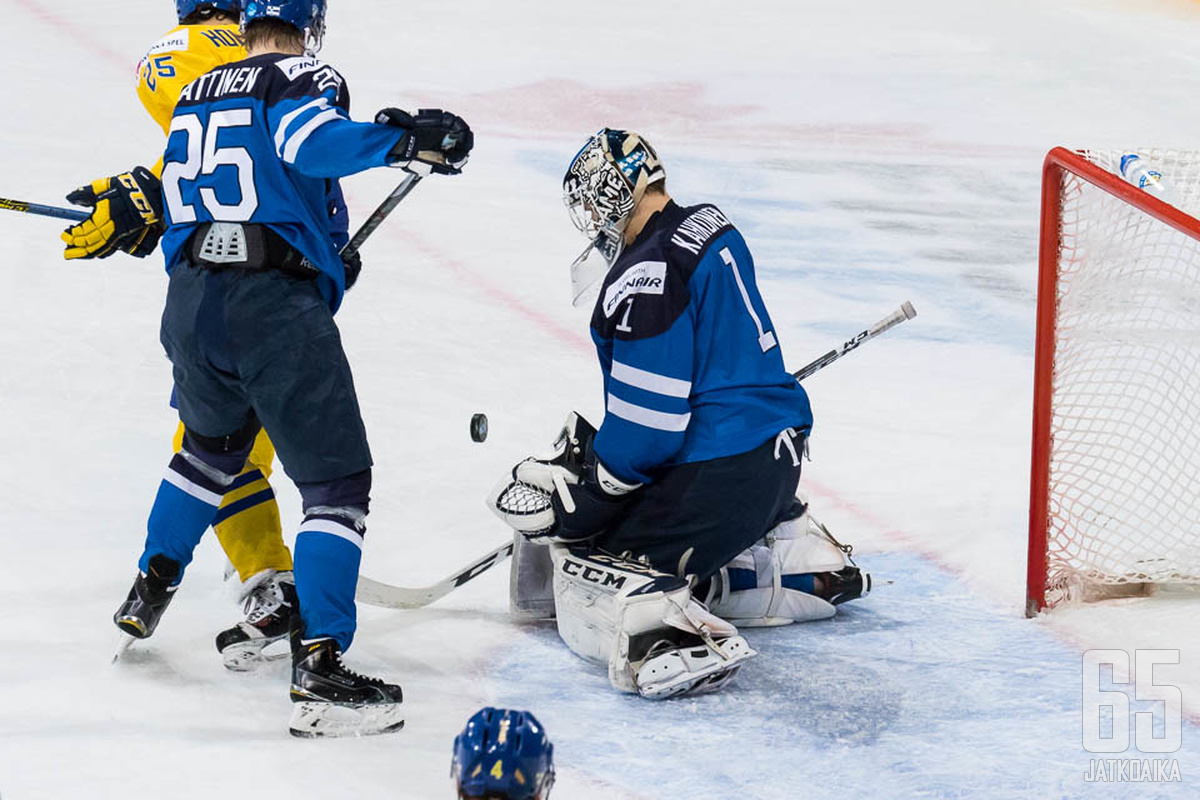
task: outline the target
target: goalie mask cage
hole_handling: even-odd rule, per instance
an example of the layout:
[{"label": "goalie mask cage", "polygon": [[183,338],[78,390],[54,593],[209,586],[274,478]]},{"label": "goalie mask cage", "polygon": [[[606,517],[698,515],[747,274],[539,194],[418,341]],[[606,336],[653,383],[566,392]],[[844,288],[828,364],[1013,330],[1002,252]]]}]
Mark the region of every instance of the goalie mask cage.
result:
[{"label": "goalie mask cage", "polygon": [[[1145,593],[1157,584],[1200,585],[1200,221],[1125,181],[1118,173],[1122,151],[1071,151],[1056,147],[1044,163],[1038,300],[1027,597],[1028,616],[1063,602]],[[1180,208],[1190,209],[1200,201],[1200,153],[1139,149],[1141,159],[1160,173]]]}]

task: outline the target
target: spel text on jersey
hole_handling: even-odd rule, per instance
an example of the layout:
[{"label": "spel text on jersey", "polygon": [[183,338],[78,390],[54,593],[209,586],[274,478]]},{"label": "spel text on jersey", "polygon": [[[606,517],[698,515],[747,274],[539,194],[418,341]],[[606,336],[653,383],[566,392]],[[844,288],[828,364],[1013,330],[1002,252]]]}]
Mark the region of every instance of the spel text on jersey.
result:
[{"label": "spel text on jersey", "polygon": [[189,101],[214,100],[229,94],[250,93],[263,70],[263,67],[234,67],[214,70],[200,77],[185,87],[180,95],[179,101]]}]

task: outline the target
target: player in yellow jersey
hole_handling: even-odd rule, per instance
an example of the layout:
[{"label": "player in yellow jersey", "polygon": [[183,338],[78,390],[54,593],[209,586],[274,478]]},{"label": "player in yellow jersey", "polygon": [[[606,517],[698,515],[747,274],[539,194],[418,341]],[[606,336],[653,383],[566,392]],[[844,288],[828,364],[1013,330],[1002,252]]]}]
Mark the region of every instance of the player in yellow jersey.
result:
[{"label": "player in yellow jersey", "polygon": [[[254,669],[275,648],[286,654],[289,616],[296,604],[291,555],[283,540],[279,512],[269,478],[274,457],[273,447],[264,430],[259,434],[245,468],[226,493],[212,527],[241,580],[246,619],[217,635],[217,646],[227,667],[234,670]],[[172,115],[180,93],[192,80],[223,64],[247,58],[239,28],[243,0],[175,0],[180,24],[155,43],[138,64],[137,93],[148,114],[169,134]],[[72,203],[94,208],[91,217],[63,232],[66,259],[105,258],[119,250],[141,258],[153,253],[163,229],[159,182],[161,158],[151,171],[141,166],[121,175],[97,180],[67,196]],[[330,184],[329,204],[331,235],[340,247],[348,237],[348,224],[339,186]],[[180,452],[185,429],[181,422],[174,439],[175,452]],[[348,285],[357,274],[357,264],[347,266]]]}]

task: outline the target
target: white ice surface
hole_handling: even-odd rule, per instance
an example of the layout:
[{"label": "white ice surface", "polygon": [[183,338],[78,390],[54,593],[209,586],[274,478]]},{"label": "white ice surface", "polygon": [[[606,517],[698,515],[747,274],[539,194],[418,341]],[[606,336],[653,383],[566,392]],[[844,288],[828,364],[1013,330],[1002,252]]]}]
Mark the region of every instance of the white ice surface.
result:
[{"label": "white ice surface", "polygon": [[[558,201],[560,173],[585,136],[603,124],[641,129],[667,160],[672,191],[682,202],[717,201],[747,235],[786,358],[797,367],[909,299],[921,316],[807,382],[818,420],[805,484],[821,517],[894,585],[822,624],[750,633],[762,655],[724,696],[654,705],[611,694],[602,675],[571,656],[550,629],[507,620],[505,574],[496,570],[422,613],[363,609],[353,663],[404,683],[409,723],[402,734],[362,741],[298,742],[286,736],[286,668],[248,677],[224,672],[211,637],[237,617],[215,542],[206,540],[160,632],[113,669],[111,613],[127,589],[175,421],[166,401],[171,375],[156,338],[166,278],[157,259],[63,263],[55,221],[0,212],[0,268],[7,299],[0,320],[0,649],[0,794],[4,799],[78,797],[448,798],[449,743],[468,715],[485,703],[529,706],[558,743],[559,798],[793,797],[799,795],[954,797],[1194,796],[1200,777],[1200,738],[1185,727],[1181,786],[1091,787],[1081,783],[1089,758],[1080,745],[1080,652],[1086,647],[1182,649],[1184,663],[1155,677],[1180,685],[1192,719],[1200,716],[1200,607],[1190,598],[1158,598],[1066,612],[1034,623],[1022,619],[1040,158],[1052,146],[1197,145],[1200,7],[1184,0],[1000,0],[645,2],[629,5],[469,0],[438,6],[335,0],[325,56],[348,77],[360,118],[385,105],[445,105],[471,120],[479,145],[463,178],[426,181],[365,248],[366,272],[339,317],[377,461],[365,573],[389,582],[423,586],[504,539],[481,500],[499,473],[552,435],[569,408],[600,418],[600,390],[583,314],[570,308],[566,266],[581,246]],[[155,160],[162,138],[132,95],[133,63],[173,21],[167,1],[1,0],[0,50],[10,59],[0,90],[0,195],[51,203],[86,179]],[[360,220],[399,177],[384,170],[345,181],[352,213]],[[282,475],[275,483],[288,528],[298,523],[298,497]],[[466,435],[471,413],[490,414],[491,439],[477,446]]]}]

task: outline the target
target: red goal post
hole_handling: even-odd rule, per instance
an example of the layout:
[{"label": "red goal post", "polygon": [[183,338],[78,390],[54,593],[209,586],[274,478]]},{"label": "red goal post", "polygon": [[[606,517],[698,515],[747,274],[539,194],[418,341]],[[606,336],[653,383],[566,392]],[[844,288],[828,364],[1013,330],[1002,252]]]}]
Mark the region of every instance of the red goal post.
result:
[{"label": "red goal post", "polygon": [[[1029,617],[1068,598],[1128,594],[1157,583],[1200,583],[1200,492],[1187,484],[1200,485],[1200,410],[1194,427],[1187,417],[1182,448],[1171,425],[1200,406],[1200,301],[1200,260],[1200,221],[1124,180],[1118,173],[1121,151],[1071,151],[1060,147],[1051,150],[1044,161],[1039,268],[1026,613]],[[1141,150],[1143,159],[1162,171],[1164,184],[1195,195],[1200,189],[1200,153]]]}]

